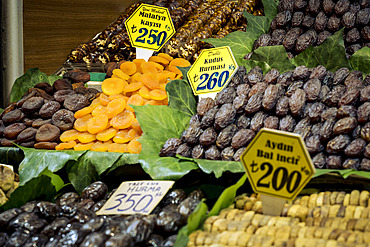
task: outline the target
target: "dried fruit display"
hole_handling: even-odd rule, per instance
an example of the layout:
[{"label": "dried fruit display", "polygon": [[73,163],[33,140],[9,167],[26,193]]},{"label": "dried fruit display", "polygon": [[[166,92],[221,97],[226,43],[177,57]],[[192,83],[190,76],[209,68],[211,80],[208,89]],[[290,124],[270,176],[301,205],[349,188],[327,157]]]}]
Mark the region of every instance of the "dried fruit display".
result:
[{"label": "dried fruit display", "polygon": [[[218,160],[232,160],[239,161],[240,156],[247,146],[262,127],[275,129],[297,133],[302,136],[316,168],[339,169],[352,169],[370,171],[369,152],[365,152],[368,148],[370,139],[370,127],[368,120],[370,116],[368,94],[369,86],[367,82],[369,75],[363,80],[361,72],[357,71],[350,71],[346,68],[339,69],[334,73],[328,71],[322,66],[310,69],[303,66],[298,66],[292,71],[286,72],[280,75],[277,70],[272,70],[264,75],[259,67],[255,67],[248,72],[242,66],[228,86],[213,99],[209,98],[202,99],[197,105],[197,114],[192,117],[188,127],[179,138],[172,138],[167,141],[160,152],[160,156],[176,156],[176,154],[192,158]],[[183,152],[185,144],[188,151]]]},{"label": "dried fruit display", "polygon": [[369,47],[370,5],[368,1],[330,0],[311,0],[310,1],[282,0],[278,6],[278,13],[271,23],[269,34],[264,34],[257,39],[254,45],[254,49],[262,46],[283,45],[291,58],[303,51],[311,45],[316,46],[322,44],[324,40],[340,29],[344,27],[344,40],[347,58],[358,50],[365,46]]},{"label": "dried fruit display", "polygon": [[108,186],[102,182],[97,181],[85,188],[80,195],[74,192],[68,192],[59,196],[55,203],[44,201],[35,201],[29,202],[19,208],[10,209],[0,214],[0,246],[102,246],[106,247],[117,246],[173,246],[179,229],[186,224],[187,219],[204,196],[202,190],[195,190],[187,195],[182,189],[174,189],[168,193],[150,215],[144,216],[139,214],[131,215],[113,215],[101,216],[95,214],[113,193],[108,193]]},{"label": "dried fruit display", "polygon": [[11,103],[0,115],[0,145],[5,147],[14,146],[14,143],[25,147],[30,147],[42,149],[53,149],[60,141],[59,137],[61,132],[72,128],[75,121],[74,114],[77,111],[89,105],[93,99],[97,96],[98,90],[91,88],[87,88],[83,85],[91,79],[89,73],[76,70],[72,70],[64,74],[62,79],[58,79],[51,85],[45,82],[39,83],[27,91],[19,101]]},{"label": "dried fruit display", "polygon": [[[202,49],[209,48],[205,43],[199,40],[210,37],[221,38],[231,32],[239,30],[245,30],[246,24],[246,20],[243,16],[243,11],[257,15],[262,14],[260,1],[250,0],[229,1],[223,0],[198,0],[166,1],[159,0],[152,3],[154,5],[168,8],[177,33],[168,43],[164,45],[162,52],[167,53],[174,57],[180,57],[195,60]],[[131,15],[142,2],[139,2],[129,7],[111,24],[104,30],[98,34],[90,41],[80,45],[75,49],[71,51],[67,58],[67,63],[101,63],[105,64],[112,63],[108,66],[118,66],[114,63],[124,60],[131,61],[136,57],[135,50],[131,45],[129,38],[124,25],[125,20]]]},{"label": "dried fruit display", "polygon": [[63,150],[67,149],[82,150],[118,152],[140,153],[141,149],[141,143],[137,140],[141,137],[142,131],[140,125],[136,118],[134,110],[131,105],[139,106],[148,104],[153,105],[168,105],[167,93],[165,87],[168,81],[178,78],[182,78],[181,72],[177,67],[187,67],[191,65],[187,60],[180,58],[173,58],[165,54],[161,53],[156,56],[150,57],[148,62],[142,59],[135,59],[131,62],[128,61],[121,63],[120,68],[114,69],[111,77],[104,80],[101,86],[103,93],[88,106],[82,108],[74,113],[74,119],[73,128],[62,133],[60,137],[61,143],[54,148],[57,150]]},{"label": "dried fruit display", "polygon": [[354,190],[349,193],[342,191],[327,191],[299,197],[291,204],[286,204],[280,216],[262,215],[262,203],[259,195],[254,194],[250,196],[242,195],[236,197],[234,205],[221,211],[218,216],[212,216],[206,219],[203,226],[203,230],[198,230],[192,233],[189,237],[188,246],[282,246],[355,246],[368,246],[370,243],[369,233],[370,229],[370,204],[368,191],[362,191]]},{"label": "dried fruit display", "polygon": [[9,199],[14,190],[18,188],[19,184],[19,178],[17,173],[13,172],[13,170],[6,166],[2,165],[0,165],[0,206],[6,203]]}]

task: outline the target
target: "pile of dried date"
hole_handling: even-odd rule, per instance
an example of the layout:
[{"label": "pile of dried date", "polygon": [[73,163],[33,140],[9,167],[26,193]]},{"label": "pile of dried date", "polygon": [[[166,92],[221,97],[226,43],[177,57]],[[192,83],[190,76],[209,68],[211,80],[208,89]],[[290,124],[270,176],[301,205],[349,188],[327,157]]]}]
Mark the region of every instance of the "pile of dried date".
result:
[{"label": "pile of dried date", "polygon": [[109,188],[102,182],[98,181],[85,188],[80,197],[77,193],[71,192],[65,193],[58,198],[55,203],[43,201],[37,201],[29,202],[20,208],[13,208],[0,214],[0,246],[10,247],[17,246],[27,247],[32,246],[38,246],[53,247],[57,246],[104,247],[163,246],[173,246],[179,229],[186,224],[188,217],[204,196],[203,191],[195,190],[187,196],[183,190],[175,189],[168,193],[149,216],[138,215],[120,215],[100,216],[95,213],[103,206],[112,193],[107,194]]},{"label": "pile of dried date", "polygon": [[72,128],[75,120],[73,113],[89,105],[99,91],[95,89],[85,87],[85,83],[90,80],[90,75],[86,72],[76,70],[72,70],[64,74],[62,79],[58,79],[51,85],[45,82],[39,83],[25,93],[21,100],[11,103],[0,115],[0,146],[7,147],[14,146],[14,143],[25,147],[32,147],[42,149],[53,149],[60,142],[59,137],[61,132]]},{"label": "pile of dried date", "polygon": [[278,13],[271,23],[270,28],[270,33],[261,35],[255,42],[255,48],[262,46],[283,45],[291,58],[300,53],[311,45],[316,46],[321,44],[327,38],[339,30],[344,27],[344,40],[347,57],[351,55],[358,50],[365,46],[370,47],[370,0],[280,0],[278,7]]},{"label": "pile of dried date", "polygon": [[12,169],[6,166],[0,164],[0,206],[6,203],[15,189],[17,189],[19,185],[19,178],[18,174],[14,173]]},{"label": "pile of dried date", "polygon": [[242,66],[227,87],[216,96],[215,100],[208,98],[203,99],[198,103],[197,112],[191,119],[188,127],[182,134],[180,138],[172,138],[166,141],[160,152],[160,156],[171,156],[180,155],[193,158],[214,160],[239,161],[241,155],[259,130],[263,127],[297,133],[302,136],[314,163],[317,168],[370,170],[370,76],[363,78],[362,72],[356,71],[350,72],[348,68],[342,68],[333,73],[322,66],[310,69],[300,65],[294,70],[279,74],[278,70],[273,69],[264,75],[259,67],[255,67],[247,73]]}]

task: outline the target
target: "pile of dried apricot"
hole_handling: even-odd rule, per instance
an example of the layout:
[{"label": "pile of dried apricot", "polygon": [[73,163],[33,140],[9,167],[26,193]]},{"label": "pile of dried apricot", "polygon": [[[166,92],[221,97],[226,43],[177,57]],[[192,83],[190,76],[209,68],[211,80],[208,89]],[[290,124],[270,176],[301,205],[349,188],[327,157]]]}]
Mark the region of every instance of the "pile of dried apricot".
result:
[{"label": "pile of dried apricot", "polygon": [[63,142],[54,148],[57,150],[72,149],[77,151],[84,150],[99,151],[140,153],[141,149],[141,145],[138,140],[142,133],[141,127],[136,118],[134,110],[130,105],[140,106],[149,104],[152,105],[167,105],[168,101],[165,87],[168,81],[182,77],[181,71],[176,67],[187,67],[191,65],[187,60],[180,58],[173,59],[171,56],[160,52],[157,56],[151,56],[147,62],[143,59],[138,59],[121,63],[120,68],[113,70],[113,76],[104,80],[101,86],[103,92],[90,105],[76,112],[75,117],[74,129],[63,132],[59,139]]}]

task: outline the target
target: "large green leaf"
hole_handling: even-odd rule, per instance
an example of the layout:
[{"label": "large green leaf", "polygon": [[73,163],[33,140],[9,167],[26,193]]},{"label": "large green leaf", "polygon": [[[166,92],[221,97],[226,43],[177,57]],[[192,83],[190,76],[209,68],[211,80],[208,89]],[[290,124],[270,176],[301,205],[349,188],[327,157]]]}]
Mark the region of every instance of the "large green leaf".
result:
[{"label": "large green leaf", "polygon": [[192,66],[187,67],[177,67],[181,72],[183,77],[182,81],[183,80],[187,82],[188,82],[187,74],[191,67]]},{"label": "large green leaf", "polygon": [[138,164],[139,163],[138,158],[139,158],[139,154],[122,153],[118,160],[111,166],[107,172],[108,173],[112,172],[119,167],[123,166],[128,165]]},{"label": "large green leaf", "polygon": [[0,147],[0,163],[16,166],[18,166],[24,158],[24,155],[22,150],[16,147]]},{"label": "large green leaf", "polygon": [[57,192],[65,186],[64,182],[60,176],[50,171],[46,168],[41,174],[41,175],[45,175],[51,178],[51,183],[55,188]]},{"label": "large green leaf", "polygon": [[239,180],[237,183],[225,189],[220,196],[212,208],[208,215],[209,218],[209,216],[218,215],[221,210],[225,208],[226,208],[232,204],[235,198],[237,190],[244,184],[247,179],[247,174],[244,174]]},{"label": "large green leaf", "polygon": [[197,206],[194,210],[192,214],[188,217],[187,221],[187,225],[185,226],[179,231],[174,247],[186,247],[188,242],[188,236],[194,231],[200,228],[203,224],[207,216],[208,207],[204,201],[203,199]]},{"label": "large green leaf", "polygon": [[52,183],[52,178],[48,176],[43,174],[30,180],[22,186],[18,187],[12,194],[8,202],[1,207],[0,210],[8,210],[8,209],[20,207],[26,203],[26,202],[38,199],[41,200],[45,200],[49,201],[53,200],[53,199],[56,194],[56,189]]},{"label": "large green leaf", "polygon": [[277,0],[262,0],[263,6],[264,15],[266,16],[270,23],[274,19],[278,12],[277,8],[278,6],[279,1]]},{"label": "large green leaf", "polygon": [[255,50],[251,56],[250,60],[244,60],[244,65],[249,63],[251,67],[257,66],[261,67],[265,74],[273,68],[278,69],[281,74],[287,71],[295,69],[295,66],[291,62],[288,57],[285,48],[281,45],[277,46],[272,46],[260,47]]},{"label": "large green leaf", "polygon": [[139,161],[145,172],[149,174],[154,179],[178,179],[193,170],[198,168],[197,165],[190,161],[181,161],[178,159],[171,157],[160,157],[159,152],[166,140],[173,137],[177,137],[178,138],[188,125],[190,120],[190,116],[178,110],[165,106],[156,106],[146,105],[144,106],[133,106],[138,120],[143,131],[143,134],[139,141],[142,145],[142,150],[139,156]]},{"label": "large green leaf", "polygon": [[185,113],[190,116],[190,117],[196,113],[196,100],[190,87],[189,83],[183,80],[173,80],[166,85],[166,90],[168,94],[169,100],[169,105],[170,107],[181,111]]},{"label": "large green leaf", "polygon": [[370,74],[370,48],[365,46],[366,47],[364,47],[353,54],[350,59],[350,63],[353,69],[361,71],[363,74],[363,76]]},{"label": "large green leaf", "polygon": [[10,98],[10,102],[14,102],[20,100],[24,94],[26,92],[35,85],[41,82],[46,82],[50,84],[51,85],[53,84],[55,80],[62,78],[58,76],[54,75],[47,76],[47,75],[36,68],[31,68],[24,74],[21,77],[17,78],[12,87]]},{"label": "large green leaf", "polygon": [[295,66],[304,65],[307,67],[315,67],[319,65],[323,65],[329,70],[333,72],[337,70],[342,67],[346,67],[350,68],[350,65],[346,57],[344,45],[343,36],[344,29],[342,29],[333,35],[328,38],[320,45],[316,47],[310,47],[295,57],[292,61]]},{"label": "large green leaf", "polygon": [[[230,47],[235,58],[238,64],[239,64],[240,66],[244,59],[244,56],[252,51],[254,42],[259,36],[259,35],[263,33],[259,32],[256,28],[256,30],[252,30],[251,32],[246,32],[238,31],[230,33],[223,38],[218,39],[212,38],[206,39],[202,41],[204,41],[211,44],[215,47],[229,46]],[[267,20],[264,16],[263,18],[265,18],[267,22]]]},{"label": "large green leaf", "polygon": [[39,176],[46,168],[52,172],[56,172],[63,168],[68,161],[72,160],[76,161],[86,151],[63,151],[47,150],[43,150],[28,148],[21,147],[24,153],[25,157],[21,163],[19,169],[20,185],[23,185],[27,182],[34,178]]},{"label": "large green leaf", "polygon": [[5,110],[3,108],[0,108],[0,113],[1,113]]},{"label": "large green leaf", "polygon": [[69,162],[67,168],[68,177],[70,181],[78,193],[82,192],[83,189],[100,178],[99,176],[108,169],[113,166],[115,162],[119,159],[122,154],[113,152],[99,152],[89,151],[80,156],[77,161]]},{"label": "large green leaf", "polygon": [[270,15],[273,14],[271,10],[269,13],[269,17],[263,16],[256,16],[245,11],[242,13],[247,20],[248,24],[246,29],[246,33],[254,37],[256,36],[258,37],[253,40],[255,40],[261,35],[268,32],[270,27],[270,22],[268,18],[274,18]]}]

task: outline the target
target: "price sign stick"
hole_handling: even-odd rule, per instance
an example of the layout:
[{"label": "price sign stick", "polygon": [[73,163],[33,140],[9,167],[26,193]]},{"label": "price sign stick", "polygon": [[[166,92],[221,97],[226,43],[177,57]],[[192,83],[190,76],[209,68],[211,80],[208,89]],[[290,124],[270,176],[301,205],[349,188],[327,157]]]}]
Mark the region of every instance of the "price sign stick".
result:
[{"label": "price sign stick", "polygon": [[281,198],[271,196],[262,194],[261,195],[263,214],[267,215],[276,216],[280,216],[286,202],[286,200]]},{"label": "price sign stick", "polygon": [[154,51],[153,50],[145,49],[137,47],[136,48],[136,58],[139,59],[144,59],[145,61],[149,61],[148,60],[152,55]]}]

